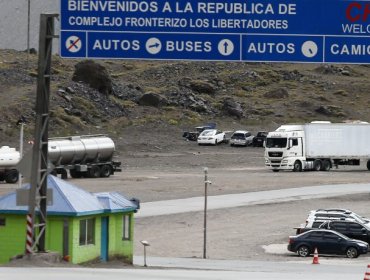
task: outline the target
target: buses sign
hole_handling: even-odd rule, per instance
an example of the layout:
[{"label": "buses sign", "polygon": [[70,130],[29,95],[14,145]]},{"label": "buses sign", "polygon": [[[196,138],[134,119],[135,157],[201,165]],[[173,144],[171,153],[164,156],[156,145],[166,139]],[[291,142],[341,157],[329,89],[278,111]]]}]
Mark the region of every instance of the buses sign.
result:
[{"label": "buses sign", "polygon": [[61,40],[60,53],[63,58],[82,58],[184,60],[252,61],[257,62],[360,63],[370,63],[370,0],[224,0],[61,0]]}]

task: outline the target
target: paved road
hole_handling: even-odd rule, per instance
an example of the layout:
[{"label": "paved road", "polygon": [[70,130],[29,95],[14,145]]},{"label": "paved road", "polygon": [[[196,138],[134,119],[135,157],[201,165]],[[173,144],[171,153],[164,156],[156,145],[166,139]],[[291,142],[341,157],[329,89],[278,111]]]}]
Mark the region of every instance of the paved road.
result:
[{"label": "paved road", "polygon": [[[15,280],[33,279],[44,280],[66,280],[99,280],[103,279],[116,280],[128,279],[133,280],[160,280],[171,279],[182,280],[192,279],[201,280],[199,279],[222,280],[228,279],[237,280],[253,279],[264,280],[298,280],[331,280],[354,280],[363,279],[366,271],[366,267],[357,266],[325,265],[300,264],[284,263],[250,262],[237,265],[243,269],[235,270],[221,270],[215,267],[222,264],[213,262],[212,270],[170,269],[154,269],[150,268],[136,269],[109,269],[77,268],[0,268],[0,279]],[[222,266],[227,268],[228,264],[225,261]]]},{"label": "paved road", "polygon": [[[217,209],[228,208],[276,202],[282,202],[314,198],[331,197],[339,196],[347,194],[364,193],[370,193],[370,184],[343,184],[339,185],[327,185],[293,188],[277,190],[244,193],[213,196],[208,196],[208,210]],[[138,218],[143,217],[155,216],[190,212],[203,211],[204,207],[204,197],[194,197],[192,198],[180,199],[142,203],[141,208],[135,216]]]}]

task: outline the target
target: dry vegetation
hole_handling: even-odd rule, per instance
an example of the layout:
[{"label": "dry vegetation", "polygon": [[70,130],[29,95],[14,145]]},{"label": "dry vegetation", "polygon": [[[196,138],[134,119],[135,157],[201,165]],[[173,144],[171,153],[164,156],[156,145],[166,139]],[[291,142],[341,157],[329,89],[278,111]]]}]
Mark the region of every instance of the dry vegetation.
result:
[{"label": "dry vegetation", "polygon": [[[153,123],[166,127],[183,128],[201,124],[212,120],[218,123],[231,123],[235,126],[254,126],[261,127],[290,122],[303,122],[315,120],[327,120],[334,121],[355,120],[370,121],[370,95],[369,66],[361,65],[329,65],[307,64],[195,62],[170,61],[166,62],[148,61],[96,61],[106,68],[112,80],[114,93],[107,96],[83,83],[73,82],[72,78],[77,60],[65,60],[54,55],[52,65],[50,136],[86,133],[113,133],[119,137],[122,128],[142,126],[152,127]],[[27,58],[27,53],[8,50],[0,50],[0,142],[5,143],[18,138],[18,130],[15,124],[21,113],[31,122],[26,127],[26,137],[32,137],[37,73],[37,55],[31,55]],[[152,93],[164,99],[166,103],[159,106],[142,106],[138,100],[147,93]],[[227,98],[239,107],[239,115],[224,109]],[[69,88],[73,90],[69,93],[64,91]]]}]

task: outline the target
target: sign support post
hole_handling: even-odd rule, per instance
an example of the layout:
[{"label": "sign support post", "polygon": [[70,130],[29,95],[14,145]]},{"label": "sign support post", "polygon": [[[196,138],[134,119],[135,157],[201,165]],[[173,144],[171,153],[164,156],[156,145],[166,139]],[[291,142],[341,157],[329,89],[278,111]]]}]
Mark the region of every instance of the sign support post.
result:
[{"label": "sign support post", "polygon": [[[34,237],[31,252],[27,250],[26,254],[30,254],[37,248],[37,252],[45,252],[45,246],[46,215],[47,211],[47,186],[48,164],[48,132],[49,110],[50,82],[52,47],[52,40],[56,37],[54,33],[54,20],[57,14],[41,14],[40,19],[39,53],[38,70],[37,92],[36,103],[36,119],[31,172],[31,186],[29,196],[29,215],[30,227],[32,227]],[[36,218],[37,211],[38,221]]]}]

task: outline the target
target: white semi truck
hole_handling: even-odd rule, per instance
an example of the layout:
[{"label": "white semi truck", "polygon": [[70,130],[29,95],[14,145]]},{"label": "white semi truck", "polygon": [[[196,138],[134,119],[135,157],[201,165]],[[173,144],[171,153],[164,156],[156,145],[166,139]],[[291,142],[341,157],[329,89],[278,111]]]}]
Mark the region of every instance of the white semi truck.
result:
[{"label": "white semi truck", "polygon": [[[121,162],[114,160],[115,145],[112,139],[104,135],[88,135],[84,136],[76,136],[53,138],[48,139],[48,157],[51,168],[51,173],[55,175],[60,174],[64,180],[68,177],[67,172],[69,169],[70,177],[75,178],[87,177],[89,178],[108,177],[116,172],[121,170],[120,166]],[[5,181],[8,183],[17,183],[19,175],[16,166],[20,159],[20,153],[14,148],[10,148],[7,146],[0,147],[0,181]]]},{"label": "white semi truck", "polygon": [[283,125],[275,131],[268,133],[265,144],[265,166],[276,172],[283,170],[303,171],[301,170],[329,171],[333,166],[344,165],[360,165],[361,160],[367,161],[367,169],[370,170],[370,124],[366,123],[341,123],[319,122],[315,122],[299,125]]}]

